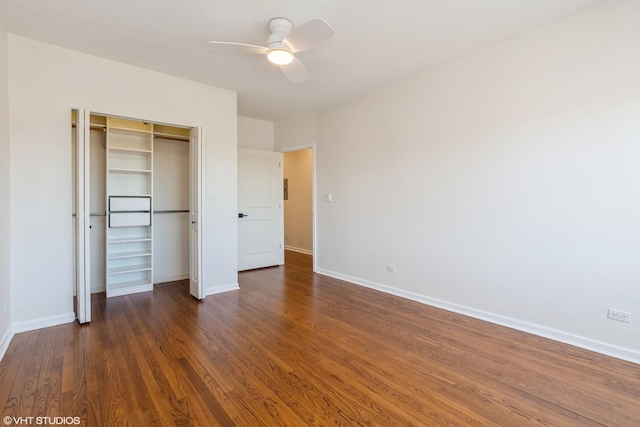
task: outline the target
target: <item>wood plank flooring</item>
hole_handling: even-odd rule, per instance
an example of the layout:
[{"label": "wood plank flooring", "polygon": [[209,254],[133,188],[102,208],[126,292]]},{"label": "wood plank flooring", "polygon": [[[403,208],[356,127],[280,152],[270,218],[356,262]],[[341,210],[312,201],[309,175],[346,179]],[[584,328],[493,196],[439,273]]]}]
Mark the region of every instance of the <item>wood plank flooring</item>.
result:
[{"label": "wood plank flooring", "polygon": [[155,291],[105,300],[104,294],[93,295],[93,320],[90,325],[69,324],[16,335],[0,365],[0,415],[18,417],[80,417],[82,426],[226,426],[327,425],[424,426],[441,425],[464,426],[640,426],[640,366],[416,303],[312,273],[310,256],[287,252],[286,266],[240,273],[240,291],[214,295],[199,302],[189,296],[187,282],[158,285]]}]

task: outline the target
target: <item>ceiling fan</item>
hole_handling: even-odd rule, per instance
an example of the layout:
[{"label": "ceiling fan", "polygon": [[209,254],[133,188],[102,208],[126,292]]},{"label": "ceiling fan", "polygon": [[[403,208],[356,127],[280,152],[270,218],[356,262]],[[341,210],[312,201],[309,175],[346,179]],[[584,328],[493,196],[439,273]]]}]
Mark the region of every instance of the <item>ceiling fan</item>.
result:
[{"label": "ceiling fan", "polygon": [[286,78],[292,83],[297,84],[308,80],[310,76],[306,66],[294,56],[299,52],[319,46],[333,36],[334,30],[325,20],[317,18],[307,22],[295,28],[290,20],[280,17],[270,19],[268,24],[271,34],[267,41],[267,46],[221,41],[212,41],[208,43],[214,47],[223,46],[236,48],[244,53],[262,54],[266,55],[269,61],[279,66]]}]

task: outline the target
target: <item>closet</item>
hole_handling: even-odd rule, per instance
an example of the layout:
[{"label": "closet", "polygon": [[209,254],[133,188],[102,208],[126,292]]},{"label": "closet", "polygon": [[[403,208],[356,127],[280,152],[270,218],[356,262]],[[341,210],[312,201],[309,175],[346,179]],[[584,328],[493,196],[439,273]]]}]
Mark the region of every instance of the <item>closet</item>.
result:
[{"label": "closet", "polygon": [[[89,137],[89,186],[90,226],[89,230],[90,248],[90,293],[105,292],[109,297],[153,290],[153,284],[189,278],[189,246],[190,164],[189,160],[190,128],[91,113]],[[74,173],[74,192],[77,185],[76,173]],[[77,112],[72,118],[72,123],[77,123]]]}]

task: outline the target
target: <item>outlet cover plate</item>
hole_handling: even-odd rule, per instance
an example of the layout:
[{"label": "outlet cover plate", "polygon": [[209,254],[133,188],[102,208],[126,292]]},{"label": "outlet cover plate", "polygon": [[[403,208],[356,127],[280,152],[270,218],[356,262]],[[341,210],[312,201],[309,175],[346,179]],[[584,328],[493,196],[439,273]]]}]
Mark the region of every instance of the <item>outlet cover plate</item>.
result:
[{"label": "outlet cover plate", "polygon": [[631,314],[628,312],[626,312],[619,310],[609,308],[607,313],[607,317],[610,319],[628,323],[632,322],[631,321]]}]

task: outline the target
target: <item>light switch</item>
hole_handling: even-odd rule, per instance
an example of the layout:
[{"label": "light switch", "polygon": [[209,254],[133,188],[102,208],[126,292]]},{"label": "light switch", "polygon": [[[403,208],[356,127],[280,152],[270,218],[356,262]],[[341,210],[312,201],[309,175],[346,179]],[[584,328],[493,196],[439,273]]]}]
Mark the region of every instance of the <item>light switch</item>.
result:
[{"label": "light switch", "polygon": [[325,196],[325,202],[330,203],[332,200],[332,195],[331,193],[327,193]]}]

